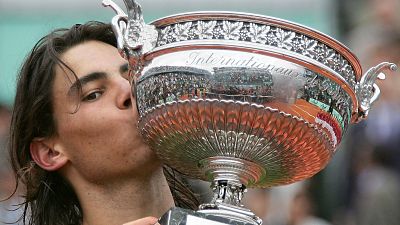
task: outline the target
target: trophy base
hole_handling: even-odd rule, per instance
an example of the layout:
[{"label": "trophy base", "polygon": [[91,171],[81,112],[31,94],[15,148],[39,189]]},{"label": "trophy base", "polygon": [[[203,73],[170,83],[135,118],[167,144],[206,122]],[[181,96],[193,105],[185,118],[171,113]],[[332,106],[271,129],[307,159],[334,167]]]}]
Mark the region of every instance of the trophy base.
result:
[{"label": "trophy base", "polygon": [[[224,215],[223,211],[226,211],[223,209],[204,209],[200,211],[194,211],[177,207],[173,207],[167,212],[158,220],[161,225],[205,225],[203,224],[212,225],[261,225],[262,221],[258,218],[250,218],[245,215],[241,215],[239,213],[234,214],[227,212],[232,215],[228,216]],[[215,213],[218,211],[219,213]]]}]

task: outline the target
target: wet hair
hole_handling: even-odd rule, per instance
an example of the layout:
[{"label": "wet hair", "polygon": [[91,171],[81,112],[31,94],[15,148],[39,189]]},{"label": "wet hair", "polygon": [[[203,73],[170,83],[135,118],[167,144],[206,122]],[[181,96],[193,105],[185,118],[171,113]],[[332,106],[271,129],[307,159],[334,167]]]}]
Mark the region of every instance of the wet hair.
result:
[{"label": "wet hair", "polygon": [[[53,114],[53,97],[52,92],[56,65],[62,66],[73,72],[60,58],[65,51],[85,41],[94,40],[103,42],[116,47],[116,39],[110,25],[99,22],[89,22],[81,25],[75,25],[69,29],[59,29],[55,30],[38,41],[25,60],[19,72],[17,87],[13,110],[10,132],[9,150],[13,169],[17,182],[16,191],[20,182],[24,185],[24,201],[21,205],[24,209],[21,218],[24,224],[33,225],[77,225],[82,223],[82,211],[77,197],[70,183],[57,172],[47,171],[41,168],[35,163],[30,154],[30,144],[34,138],[51,137],[57,133],[56,124]],[[164,165],[164,172],[173,195],[176,206],[194,209],[200,204],[195,196],[178,172]]]}]

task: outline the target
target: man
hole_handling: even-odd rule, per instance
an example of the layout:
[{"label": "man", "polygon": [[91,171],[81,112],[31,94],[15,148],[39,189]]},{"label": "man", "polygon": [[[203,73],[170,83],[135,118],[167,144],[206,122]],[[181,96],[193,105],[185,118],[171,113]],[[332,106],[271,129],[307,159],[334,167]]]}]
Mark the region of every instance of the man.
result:
[{"label": "man", "polygon": [[163,170],[162,164],[141,138],[137,129],[137,111],[131,99],[129,82],[123,78],[128,72],[128,65],[118,54],[115,37],[110,26],[100,23],[92,22],[84,25],[76,25],[69,29],[60,29],[41,39],[29,55],[20,72],[11,125],[10,150],[14,171],[18,180],[22,181],[26,187],[26,197],[24,219],[27,224],[38,225],[66,224],[71,225],[98,225],[123,224],[134,220],[130,224],[154,224],[161,215],[174,205],[174,201],[180,207],[195,208],[198,204],[195,197],[180,179],[174,179],[174,171],[167,168]]}]

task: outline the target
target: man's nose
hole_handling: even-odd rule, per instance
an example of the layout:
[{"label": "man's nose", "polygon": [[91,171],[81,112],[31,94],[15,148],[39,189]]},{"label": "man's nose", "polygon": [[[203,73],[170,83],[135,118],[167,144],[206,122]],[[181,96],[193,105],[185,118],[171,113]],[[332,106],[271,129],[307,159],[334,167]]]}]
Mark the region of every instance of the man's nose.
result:
[{"label": "man's nose", "polygon": [[128,81],[122,77],[120,76],[119,75],[117,79],[119,91],[117,98],[117,104],[118,108],[123,109],[127,109],[131,108],[132,104],[131,95],[131,87]]}]

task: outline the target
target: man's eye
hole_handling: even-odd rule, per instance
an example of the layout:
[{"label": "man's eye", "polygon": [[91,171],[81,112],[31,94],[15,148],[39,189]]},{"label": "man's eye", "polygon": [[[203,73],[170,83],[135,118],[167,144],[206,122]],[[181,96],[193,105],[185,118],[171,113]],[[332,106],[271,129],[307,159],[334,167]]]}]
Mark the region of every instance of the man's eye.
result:
[{"label": "man's eye", "polygon": [[82,101],[84,101],[89,102],[94,101],[100,97],[103,93],[103,91],[94,91],[90,93],[83,97]]}]

